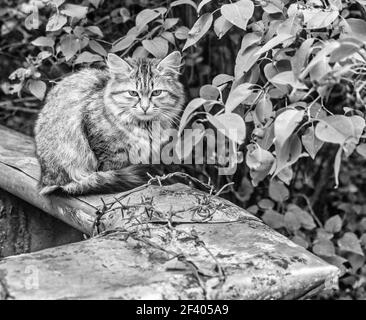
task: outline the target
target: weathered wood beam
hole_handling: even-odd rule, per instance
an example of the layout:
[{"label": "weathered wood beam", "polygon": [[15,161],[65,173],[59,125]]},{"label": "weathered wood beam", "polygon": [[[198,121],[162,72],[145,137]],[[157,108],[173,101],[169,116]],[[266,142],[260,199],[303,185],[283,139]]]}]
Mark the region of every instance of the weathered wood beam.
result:
[{"label": "weathered wood beam", "polygon": [[38,251],[44,249],[74,242],[84,240],[82,233],[50,215],[46,214],[41,210],[5,191],[0,188],[0,258],[13,255]]},{"label": "weathered wood beam", "polygon": [[131,299],[269,299],[299,298],[318,291],[323,287],[330,288],[337,282],[338,270],[268,227],[259,219],[241,208],[219,197],[179,184],[168,186],[148,186],[123,194],[90,197],[43,197],[38,195],[36,186],[39,175],[39,166],[34,154],[33,140],[0,126],[0,137],[5,138],[0,141],[0,187],[16,195],[89,235],[100,234],[85,241],[32,253],[10,257],[0,260],[0,297],[20,299],[61,299],[68,298],[91,299],[116,298]]},{"label": "weathered wood beam", "polygon": [[100,204],[100,199],[94,199],[94,201],[85,201],[81,198],[50,196],[52,197],[44,197],[39,195],[37,186],[40,175],[40,169],[38,161],[35,155],[35,147],[33,139],[13,130],[8,129],[4,126],[0,126],[0,174],[0,187],[59,219],[60,219],[79,230],[87,234],[90,234],[96,215],[98,207],[94,205],[98,201]]}]

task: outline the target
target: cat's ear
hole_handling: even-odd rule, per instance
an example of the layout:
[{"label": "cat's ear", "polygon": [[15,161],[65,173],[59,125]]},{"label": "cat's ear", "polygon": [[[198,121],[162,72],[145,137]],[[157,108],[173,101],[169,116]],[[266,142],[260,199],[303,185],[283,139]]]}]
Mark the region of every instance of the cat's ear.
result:
[{"label": "cat's ear", "polygon": [[179,70],[182,65],[182,59],[181,55],[179,51],[175,51],[171,53],[162,60],[159,63],[157,67],[160,71],[168,70],[173,71],[173,72],[178,74],[179,72]]},{"label": "cat's ear", "polygon": [[123,59],[119,57],[115,54],[111,53],[109,53],[107,59],[107,64],[109,69],[111,73],[124,73],[129,74],[132,70],[132,68],[128,62],[127,62]]}]

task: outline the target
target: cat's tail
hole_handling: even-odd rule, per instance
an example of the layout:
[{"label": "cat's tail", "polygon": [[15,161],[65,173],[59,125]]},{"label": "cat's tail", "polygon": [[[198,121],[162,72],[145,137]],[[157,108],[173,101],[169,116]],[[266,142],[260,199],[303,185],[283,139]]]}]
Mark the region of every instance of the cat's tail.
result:
[{"label": "cat's tail", "polygon": [[79,181],[74,181],[62,186],[46,186],[41,189],[40,194],[47,195],[59,190],[71,195],[102,194],[121,192],[135,188],[148,182],[150,178],[148,173],[152,176],[159,174],[158,166],[152,165],[133,165],[114,171],[101,171],[95,172],[84,178]]}]

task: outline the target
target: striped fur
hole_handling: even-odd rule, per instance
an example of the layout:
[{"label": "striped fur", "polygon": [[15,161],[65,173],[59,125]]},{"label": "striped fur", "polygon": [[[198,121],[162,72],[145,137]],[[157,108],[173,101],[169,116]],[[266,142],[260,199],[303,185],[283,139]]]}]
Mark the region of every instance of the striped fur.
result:
[{"label": "striped fur", "polygon": [[[148,178],[146,172],[155,173],[154,167],[150,164],[152,154],[158,152],[159,146],[168,141],[167,129],[172,128],[179,118],[184,102],[184,90],[178,78],[180,54],[175,51],[162,61],[154,59],[129,59],[125,61],[114,55],[110,55],[108,60],[109,70],[86,69],[65,78],[54,87],[47,96],[46,103],[38,118],[35,129],[37,153],[41,166],[41,194],[48,194],[60,189],[69,194],[80,194],[116,192],[132,188],[144,183]],[[160,139],[153,139],[153,125],[158,128],[161,134]],[[140,162],[146,165],[135,164]]]}]

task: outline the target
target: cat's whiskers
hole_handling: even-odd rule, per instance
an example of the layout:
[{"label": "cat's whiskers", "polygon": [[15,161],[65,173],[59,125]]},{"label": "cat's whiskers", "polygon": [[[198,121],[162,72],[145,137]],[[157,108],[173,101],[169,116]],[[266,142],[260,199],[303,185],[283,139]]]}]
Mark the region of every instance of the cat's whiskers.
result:
[{"label": "cat's whiskers", "polygon": [[175,126],[179,126],[178,119],[175,119],[175,117],[168,113],[161,112],[160,115],[165,121],[166,119],[171,127],[174,123]]}]

